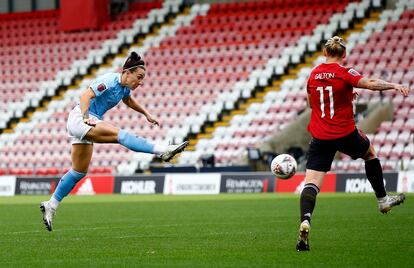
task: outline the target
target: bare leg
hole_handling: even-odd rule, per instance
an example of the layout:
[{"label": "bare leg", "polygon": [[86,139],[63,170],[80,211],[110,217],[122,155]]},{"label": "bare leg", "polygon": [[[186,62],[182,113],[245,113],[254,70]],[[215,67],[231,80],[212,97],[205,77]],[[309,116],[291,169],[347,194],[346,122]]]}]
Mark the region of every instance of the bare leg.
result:
[{"label": "bare leg", "polygon": [[55,191],[49,201],[41,202],[40,207],[43,216],[43,220],[46,227],[48,231],[52,231],[52,222],[57,208],[64,197],[66,197],[79,181],[86,175],[90,161],[92,156],[93,148],[93,144],[73,144],[72,147],[71,158],[72,156],[72,168],[61,178],[57,187]]},{"label": "bare leg", "polygon": [[317,171],[309,169],[306,170],[305,180],[305,184],[311,183],[315,185],[319,188],[322,186],[324,175],[325,177],[326,172]]},{"label": "bare leg", "polygon": [[73,144],[72,147],[71,157],[72,159],[72,167],[75,171],[83,173],[87,173],[90,162],[92,157],[93,149],[93,144]]},{"label": "bare leg", "polygon": [[52,208],[56,209],[59,204],[63,198],[67,196],[77,183],[79,181],[86,175],[90,161],[92,156],[93,148],[93,144],[73,144],[71,156],[72,156],[72,169],[67,172],[61,179],[51,199]]},{"label": "bare leg", "polygon": [[85,135],[85,139],[95,143],[118,143],[118,139],[119,129],[106,122],[101,121],[89,130],[89,132]]}]

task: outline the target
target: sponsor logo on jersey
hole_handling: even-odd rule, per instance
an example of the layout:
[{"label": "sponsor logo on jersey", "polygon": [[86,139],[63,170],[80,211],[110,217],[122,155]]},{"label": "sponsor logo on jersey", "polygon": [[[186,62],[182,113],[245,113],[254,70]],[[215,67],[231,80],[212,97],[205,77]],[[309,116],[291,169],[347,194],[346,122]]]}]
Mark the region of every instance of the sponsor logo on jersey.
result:
[{"label": "sponsor logo on jersey", "polygon": [[104,84],[100,84],[99,86],[98,84],[97,90],[100,92],[105,90],[106,89],[106,85]]},{"label": "sponsor logo on jersey", "polygon": [[348,74],[349,73],[354,76],[360,76],[361,74],[355,70],[351,68],[351,69],[348,70]]}]

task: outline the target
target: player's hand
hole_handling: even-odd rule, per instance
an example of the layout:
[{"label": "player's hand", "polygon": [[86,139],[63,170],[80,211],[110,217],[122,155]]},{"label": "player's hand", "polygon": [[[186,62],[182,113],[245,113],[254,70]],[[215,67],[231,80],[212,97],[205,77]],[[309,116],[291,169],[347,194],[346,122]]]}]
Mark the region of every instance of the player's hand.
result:
[{"label": "player's hand", "polygon": [[395,84],[395,89],[401,94],[406,97],[407,97],[409,92],[409,88],[406,86],[397,84],[396,86]]},{"label": "player's hand", "polygon": [[151,114],[147,114],[146,117],[147,121],[157,126],[158,126],[160,125],[158,120],[154,118]]},{"label": "player's hand", "polygon": [[86,118],[88,119],[84,119],[83,122],[88,125],[91,126],[96,126],[96,121],[92,118]]},{"label": "player's hand", "polygon": [[357,99],[359,96],[359,92],[357,91],[353,91],[353,100],[357,100]]}]

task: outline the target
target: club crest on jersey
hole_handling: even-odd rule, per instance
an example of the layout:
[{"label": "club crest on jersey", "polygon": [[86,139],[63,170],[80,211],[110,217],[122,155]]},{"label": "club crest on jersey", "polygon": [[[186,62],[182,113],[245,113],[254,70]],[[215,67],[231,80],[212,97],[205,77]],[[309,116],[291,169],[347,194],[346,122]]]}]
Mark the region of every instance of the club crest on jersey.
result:
[{"label": "club crest on jersey", "polygon": [[349,73],[354,76],[358,76],[362,75],[355,70],[351,68],[351,69],[348,70],[348,74]]},{"label": "club crest on jersey", "polygon": [[100,92],[105,90],[106,89],[106,85],[104,84],[100,84],[99,86],[98,84],[97,90]]}]

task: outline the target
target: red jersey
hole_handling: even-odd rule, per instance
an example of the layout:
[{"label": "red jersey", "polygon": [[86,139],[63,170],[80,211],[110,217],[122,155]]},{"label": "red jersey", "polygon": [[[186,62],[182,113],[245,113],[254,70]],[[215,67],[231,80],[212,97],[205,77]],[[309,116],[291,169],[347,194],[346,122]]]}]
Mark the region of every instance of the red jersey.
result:
[{"label": "red jersey", "polygon": [[355,130],[355,126],[353,110],[353,87],[356,87],[359,81],[363,76],[353,69],[344,67],[336,63],[325,64],[325,63],[314,68],[310,75],[307,85],[307,91],[311,96],[312,113],[308,129],[312,136],[318,139],[325,140],[340,138],[349,134]]}]

